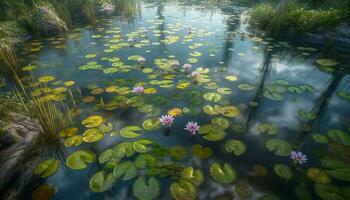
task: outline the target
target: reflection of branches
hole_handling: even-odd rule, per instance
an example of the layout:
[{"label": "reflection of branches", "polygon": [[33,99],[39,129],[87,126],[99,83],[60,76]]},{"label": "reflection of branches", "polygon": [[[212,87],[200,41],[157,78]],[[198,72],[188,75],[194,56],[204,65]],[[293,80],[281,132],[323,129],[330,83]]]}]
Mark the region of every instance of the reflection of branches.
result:
[{"label": "reflection of branches", "polygon": [[306,129],[303,129],[296,139],[295,144],[295,146],[298,146],[302,144],[308,134],[312,132],[313,128],[317,122],[318,122],[322,119],[324,114],[326,111],[331,98],[333,94],[336,90],[339,84],[342,80],[345,75],[341,73],[337,72],[335,72],[329,85],[328,86],[316,101],[314,106],[311,111],[315,114],[316,118],[317,119],[311,120],[305,124],[306,123],[300,122],[301,126],[306,126]]},{"label": "reflection of branches", "polygon": [[272,53],[271,51],[266,51],[265,56],[263,61],[261,70],[260,70],[262,75],[256,91],[256,93],[252,101],[255,102],[257,102],[257,106],[249,107],[248,111],[248,115],[245,122],[244,121],[245,127],[245,131],[243,132],[246,132],[248,127],[249,127],[251,121],[254,119],[259,108],[261,99],[263,96],[264,89],[267,77],[268,77],[269,67],[271,63]]}]

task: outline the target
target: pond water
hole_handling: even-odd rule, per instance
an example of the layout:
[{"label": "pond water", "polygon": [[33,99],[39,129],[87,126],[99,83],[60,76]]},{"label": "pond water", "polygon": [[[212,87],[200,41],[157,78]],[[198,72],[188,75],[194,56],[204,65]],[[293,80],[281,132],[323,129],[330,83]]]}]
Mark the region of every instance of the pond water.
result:
[{"label": "pond water", "polygon": [[[97,27],[81,26],[63,35],[31,41],[22,46],[21,55],[23,69],[54,90],[41,91],[44,99],[55,101],[63,100],[72,107],[71,91],[80,114],[73,117],[74,125],[78,130],[76,135],[62,138],[69,156],[68,166],[62,164],[55,173],[44,179],[38,179],[26,189],[28,199],[41,184],[48,184],[56,189],[53,199],[169,199],[299,199],[346,199],[346,184],[349,180],[349,149],[348,120],[350,107],[349,78],[343,60],[350,58],[339,51],[331,55],[322,55],[321,47],[300,45],[295,41],[275,40],[248,28],[248,7],[215,2],[184,3],[180,0],[163,3],[149,1],[134,3],[123,13],[100,19]],[[300,151],[307,156],[307,163],[295,164],[290,157],[291,150]],[[170,129],[160,124],[159,118],[168,113],[175,117]],[[199,133],[193,135],[184,129],[189,121],[197,122],[200,127]],[[134,86],[142,86],[146,89],[140,96],[131,91]],[[105,124],[111,126],[86,131],[99,125],[102,118]],[[188,73],[182,66],[187,63],[193,65]],[[193,71],[200,72],[196,79],[190,76]],[[142,180],[147,180],[148,188],[144,187]],[[175,60],[179,61],[179,66],[173,66]],[[144,63],[140,62],[140,56],[146,59]],[[93,121],[85,125],[86,118]]]}]

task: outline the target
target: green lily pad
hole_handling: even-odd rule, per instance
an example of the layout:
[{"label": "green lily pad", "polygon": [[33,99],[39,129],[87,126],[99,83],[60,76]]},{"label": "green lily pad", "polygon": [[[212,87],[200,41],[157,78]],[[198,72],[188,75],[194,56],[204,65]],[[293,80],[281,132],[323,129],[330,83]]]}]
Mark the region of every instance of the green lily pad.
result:
[{"label": "green lily pad", "polygon": [[160,192],[160,187],[158,182],[156,178],[152,177],[147,180],[149,181],[147,181],[142,177],[140,177],[134,182],[133,187],[133,194],[137,199],[142,200],[150,200],[155,199],[159,196]]},{"label": "green lily pad", "polygon": [[141,134],[137,133],[137,131],[141,131],[142,129],[140,127],[136,126],[129,126],[122,128],[120,131],[120,135],[125,138],[135,138],[141,136]]},{"label": "green lily pad", "polygon": [[284,178],[288,180],[292,178],[293,177],[293,173],[291,169],[287,165],[281,164],[275,164],[273,168],[275,173],[282,178]]},{"label": "green lily pad", "polygon": [[220,94],[214,93],[205,93],[203,96],[205,100],[215,102],[219,102],[222,98]]},{"label": "green lily pad", "polygon": [[50,176],[56,173],[59,167],[59,162],[58,160],[50,159],[49,160],[45,160],[40,163],[34,170],[34,173],[39,176],[43,178],[49,177]]},{"label": "green lily pad", "polygon": [[202,136],[203,134],[203,138],[210,141],[219,141],[225,138],[226,134],[225,130],[222,128],[216,125],[211,124],[207,124],[200,127],[199,132]]},{"label": "green lily pad", "polygon": [[290,92],[293,93],[300,94],[304,92],[303,89],[295,86],[290,86],[286,89]]},{"label": "green lily pad", "polygon": [[316,60],[316,63],[322,66],[326,67],[330,67],[338,65],[339,63],[337,60],[333,59],[320,59]]},{"label": "green lily pad", "polygon": [[226,163],[225,163],[223,167],[220,166],[220,164],[215,162],[215,163],[212,164],[210,168],[210,173],[214,180],[219,183],[231,183],[235,181],[237,177],[237,175],[236,171],[230,164]]},{"label": "green lily pad", "polygon": [[133,148],[133,143],[131,142],[123,142],[121,143],[120,143],[114,147],[114,151],[113,153],[116,157],[120,158],[124,158],[125,156],[130,157],[135,153],[134,149]]},{"label": "green lily pad", "polygon": [[98,193],[107,191],[108,189],[112,188],[112,187],[116,181],[116,179],[113,174],[114,173],[108,173],[104,171],[100,171],[91,177],[91,178],[89,182],[89,187],[91,191],[96,192]]},{"label": "green lily pad", "polygon": [[172,183],[170,189],[172,197],[176,200],[195,200],[197,195],[197,191],[194,185],[190,182],[186,180],[180,179],[179,181],[175,182]]},{"label": "green lily pad", "polygon": [[82,138],[84,142],[89,143],[97,142],[97,141],[101,140],[104,136],[100,130],[96,128],[92,128],[94,129],[89,129],[84,132],[83,137],[84,138]]},{"label": "green lily pad", "polygon": [[252,197],[253,193],[249,186],[244,184],[240,184],[235,187],[235,191],[240,198],[244,199],[248,199]]},{"label": "green lily pad", "polygon": [[136,167],[134,163],[130,161],[125,161],[117,164],[113,171],[114,177],[117,178],[123,177],[122,180],[127,181],[125,180],[129,180],[133,178],[137,175],[137,171]]},{"label": "green lily pad", "polygon": [[314,189],[316,193],[321,199],[326,200],[348,200],[349,198],[349,196],[345,196],[345,195],[344,191],[340,188],[334,185],[330,184],[315,184],[314,187]]},{"label": "green lily pad", "polygon": [[326,168],[328,169],[324,171],[333,178],[337,179],[337,180],[350,182],[350,165],[344,162],[344,161],[332,159],[333,158],[327,158],[322,160],[322,165],[325,169]]},{"label": "green lily pad", "polygon": [[137,107],[143,105],[145,102],[144,98],[141,96],[133,96],[135,97],[131,97],[127,102],[127,104],[133,107]]},{"label": "green lily pad", "polygon": [[99,159],[99,163],[102,164],[106,163],[107,162],[112,158],[113,154],[113,149],[108,149],[106,150],[100,154]]},{"label": "green lily pad", "polygon": [[197,144],[192,147],[192,153],[196,156],[201,159],[205,159],[209,158],[212,154],[212,152],[211,148],[208,147],[202,148],[202,146],[198,144]]},{"label": "green lily pad", "polygon": [[231,122],[225,118],[221,117],[216,117],[218,118],[213,118],[211,122],[214,125],[216,125],[224,129],[226,129],[230,127],[231,126]]},{"label": "green lily pad", "polygon": [[203,107],[203,111],[208,114],[211,115],[215,115],[219,114],[215,109],[214,107],[210,105],[207,105]]},{"label": "green lily pad", "polygon": [[151,167],[155,166],[157,161],[152,155],[148,154],[140,154],[136,157],[135,162],[135,166],[140,169],[143,169],[147,167],[147,166]]},{"label": "green lily pad", "polygon": [[320,170],[322,169],[311,167],[313,168],[308,168],[307,171],[307,176],[312,180],[317,183],[326,184],[331,182],[331,178],[327,175],[328,174],[324,172],[326,171]]},{"label": "green lily pad", "polygon": [[338,96],[346,100],[350,101],[350,93],[348,91],[344,90],[339,90],[337,93]]},{"label": "green lily pad", "polygon": [[65,146],[68,147],[74,146],[78,146],[83,142],[82,137],[81,135],[75,135],[73,136],[72,136],[66,139],[64,143]]},{"label": "green lily pad", "polygon": [[229,140],[227,141],[226,141],[225,145],[225,149],[228,153],[232,153],[236,156],[239,156],[244,154],[246,150],[246,145],[242,142],[238,140]]},{"label": "green lily pad", "polygon": [[329,141],[328,137],[324,135],[320,134],[313,134],[312,137],[314,140],[315,141],[322,144],[327,144]]},{"label": "green lily pad", "polygon": [[263,92],[263,95],[264,97],[273,101],[282,101],[284,100],[284,96],[282,94],[274,92],[271,92],[266,90],[266,91]]},{"label": "green lily pad", "polygon": [[95,128],[99,126],[104,122],[104,118],[101,116],[96,115],[88,117],[82,121],[82,125],[83,125],[87,128]]},{"label": "green lily pad", "polygon": [[95,154],[93,152],[86,150],[79,150],[69,155],[66,161],[67,166],[71,168],[72,169],[78,170],[86,168],[89,164],[94,162],[96,158]]},{"label": "green lily pad", "polygon": [[238,88],[241,90],[245,91],[249,91],[254,90],[255,86],[249,83],[242,83],[238,85]]},{"label": "green lily pad", "polygon": [[149,145],[153,143],[153,141],[146,139],[142,139],[140,140],[134,141],[133,144],[133,148],[136,152],[141,153],[145,153],[151,150],[149,148],[147,145]]},{"label": "green lily pad", "polygon": [[345,146],[350,146],[350,135],[341,130],[333,129],[332,129],[327,132],[328,137],[334,142],[336,142]]},{"label": "green lily pad", "polygon": [[148,131],[153,131],[157,130],[161,127],[161,123],[159,119],[157,118],[152,118],[145,120],[143,123],[143,128]]},{"label": "green lily pad", "polygon": [[276,139],[274,138],[266,141],[265,146],[269,151],[274,151],[276,156],[286,156],[290,155],[291,149],[290,145],[285,141],[280,139]]},{"label": "green lily pad", "polygon": [[172,159],[175,160],[180,161],[178,160],[183,160],[188,156],[188,152],[187,152],[186,148],[179,146],[174,146],[170,148],[169,149],[169,154]]},{"label": "green lily pad", "polygon": [[274,135],[278,133],[278,127],[274,124],[262,123],[264,124],[260,124],[259,123],[258,128],[260,132],[261,133],[265,133],[269,135]]},{"label": "green lily pad", "polygon": [[310,111],[303,110],[299,110],[298,112],[298,116],[302,119],[308,121],[308,120],[312,120],[316,119],[316,117],[315,113],[314,113]]},{"label": "green lily pad", "polygon": [[199,169],[194,170],[193,167],[186,167],[188,168],[184,168],[181,174],[181,178],[190,182],[195,186],[198,186],[202,184],[204,180],[204,176],[202,171]]}]

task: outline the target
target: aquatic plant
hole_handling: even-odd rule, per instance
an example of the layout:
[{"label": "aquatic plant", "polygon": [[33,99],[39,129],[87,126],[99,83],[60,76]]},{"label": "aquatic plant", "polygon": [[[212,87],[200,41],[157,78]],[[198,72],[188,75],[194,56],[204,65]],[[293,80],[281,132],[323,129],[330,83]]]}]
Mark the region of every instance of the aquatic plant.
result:
[{"label": "aquatic plant", "polygon": [[162,115],[160,119],[159,117],[159,119],[162,124],[163,125],[169,127],[171,126],[174,120],[174,117],[170,115]]},{"label": "aquatic plant", "polygon": [[141,95],[144,91],[144,87],[140,86],[135,86],[137,87],[133,87],[132,92],[138,95]]},{"label": "aquatic plant", "polygon": [[293,161],[295,165],[296,164],[302,165],[302,164],[307,162],[307,158],[306,155],[305,155],[300,151],[291,151],[290,157]]},{"label": "aquatic plant", "polygon": [[89,23],[90,23],[95,26],[97,23],[97,10],[96,12],[97,5],[97,1],[95,0],[85,0],[83,6],[83,12],[85,15]]},{"label": "aquatic plant", "polygon": [[198,132],[200,127],[197,122],[194,122],[190,121],[190,123],[189,121],[184,129],[188,131],[193,135],[194,135]]},{"label": "aquatic plant", "polygon": [[189,71],[192,67],[192,65],[190,64],[185,64],[184,63],[183,68],[185,71],[185,72],[189,72]]}]

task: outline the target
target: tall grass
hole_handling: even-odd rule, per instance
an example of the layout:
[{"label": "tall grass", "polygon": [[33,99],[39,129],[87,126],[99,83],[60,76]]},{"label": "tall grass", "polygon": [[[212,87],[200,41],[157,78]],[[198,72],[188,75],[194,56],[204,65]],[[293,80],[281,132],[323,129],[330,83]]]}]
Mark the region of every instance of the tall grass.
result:
[{"label": "tall grass", "polygon": [[72,28],[73,24],[72,19],[73,8],[73,4],[71,0],[65,0],[57,1],[59,0],[54,0],[52,4],[53,4],[58,15],[66,24],[67,28]]},{"label": "tall grass", "polygon": [[85,15],[89,23],[95,26],[97,23],[97,10],[96,12],[97,5],[98,5],[96,0],[85,0],[83,6],[83,12]]}]

